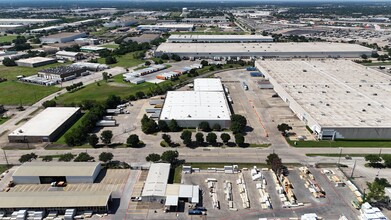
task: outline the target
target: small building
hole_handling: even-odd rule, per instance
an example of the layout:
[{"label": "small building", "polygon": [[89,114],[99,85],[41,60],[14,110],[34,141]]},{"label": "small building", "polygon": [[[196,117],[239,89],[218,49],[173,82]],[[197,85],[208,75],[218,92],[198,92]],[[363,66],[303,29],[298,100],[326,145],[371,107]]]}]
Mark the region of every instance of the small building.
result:
[{"label": "small building", "polygon": [[72,125],[77,119],[80,113],[80,108],[70,107],[49,107],[44,110],[40,113],[12,132],[8,136],[9,142],[24,143],[28,142],[32,143],[43,142],[50,142],[55,140],[64,130]]},{"label": "small building", "polygon": [[101,170],[101,166],[100,162],[31,162],[22,164],[13,174],[12,176],[14,184],[49,184],[53,182],[59,181],[63,181],[67,183],[93,183],[99,174]]},{"label": "small building", "polygon": [[84,62],[78,62],[71,65],[72,66],[81,68],[85,68],[87,70],[96,72],[104,70],[109,68],[109,66],[105,64],[94,63]]},{"label": "small building", "polygon": [[103,24],[104,27],[114,28],[115,27],[125,27],[135,25],[139,22],[137,20],[129,19],[131,20],[127,19],[116,19],[116,20],[109,22]]},{"label": "small building", "polygon": [[43,43],[64,43],[73,41],[78,38],[86,37],[87,36],[86,33],[80,32],[82,33],[76,32],[63,32],[61,33],[60,33],[43,37],[40,38],[42,44]]},{"label": "small building", "polygon": [[86,68],[70,65],[72,66],[62,66],[41,70],[37,73],[37,76],[41,78],[59,81],[67,81],[73,79],[82,75],[86,72]]},{"label": "small building", "polygon": [[74,40],[74,42],[80,45],[95,45],[99,44],[99,40],[94,38],[78,38]]},{"label": "small building", "polygon": [[56,58],[59,59],[63,59],[71,61],[74,61],[83,59],[83,54],[78,52],[62,51],[58,51],[56,54]]},{"label": "small building", "polygon": [[106,50],[108,49],[104,47],[92,46],[83,46],[85,47],[81,47],[80,50],[83,52],[89,52],[100,53],[98,52]]},{"label": "small building", "polygon": [[201,91],[208,92],[224,92],[224,89],[220,79],[216,78],[215,79],[211,78],[199,78],[194,80],[194,91],[196,91],[203,92]]},{"label": "small building", "polygon": [[167,163],[155,163],[150,166],[150,171],[149,169],[148,175],[143,188],[141,198],[142,196],[142,201],[157,202],[163,199],[165,199],[166,195],[166,189],[170,171],[171,165]]},{"label": "small building", "polygon": [[43,57],[31,57],[33,58],[22,59],[15,61],[18,66],[32,67],[36,67],[43,66],[49,64],[55,63],[57,62],[56,59]]},{"label": "small building", "polygon": [[0,210],[6,212],[11,212],[21,210],[42,210],[46,212],[53,211],[57,211],[61,214],[64,214],[66,209],[90,210],[94,212],[103,213],[108,213],[111,200],[111,191],[96,191],[92,192],[84,191],[43,191],[41,192],[0,192]]},{"label": "small building", "polygon": [[161,32],[176,31],[193,31],[194,29],[194,25],[192,24],[181,24],[176,23],[172,24],[165,24],[147,25],[139,25],[136,29],[140,31],[157,31]]}]

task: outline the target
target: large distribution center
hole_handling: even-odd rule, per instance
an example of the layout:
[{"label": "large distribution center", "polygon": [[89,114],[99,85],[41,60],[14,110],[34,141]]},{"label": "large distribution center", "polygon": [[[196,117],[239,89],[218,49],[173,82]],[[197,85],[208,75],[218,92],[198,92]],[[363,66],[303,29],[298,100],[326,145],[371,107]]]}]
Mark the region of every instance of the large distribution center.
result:
[{"label": "large distribution center", "polygon": [[101,170],[101,166],[99,162],[34,162],[24,163],[14,172],[12,176],[14,183],[19,184],[49,184],[56,181],[63,181],[69,183],[93,183]]},{"label": "large distribution center", "polygon": [[390,76],[347,60],[265,60],[256,62],[256,67],[270,80],[279,96],[285,101],[296,115],[300,119],[313,131],[317,134],[319,139],[391,139],[391,102],[389,98],[391,94]]},{"label": "large distribution center", "polygon": [[54,141],[57,136],[59,135],[77,119],[80,112],[80,108],[70,107],[51,107],[47,108],[36,116],[28,121],[23,125],[8,135],[9,142],[47,142]]},{"label": "large distribution center", "polygon": [[230,126],[230,121],[231,113],[224,92],[188,91],[169,91],[166,96],[160,118],[159,119],[168,123],[174,118],[180,127],[188,127],[193,128],[198,127],[200,123],[206,121],[212,126],[215,124],[219,124],[222,128],[226,128]]},{"label": "large distribution center", "polygon": [[87,36],[85,33],[71,32],[64,32],[56,34],[47,36],[40,38],[41,42],[44,43],[64,43],[73,41],[78,38],[86,37]]},{"label": "large distribution center", "polygon": [[273,38],[271,36],[253,35],[172,35],[168,38],[167,42],[172,43],[233,43],[254,42],[273,42]]},{"label": "large distribution center", "polygon": [[159,31],[164,32],[176,30],[177,31],[191,31],[194,29],[194,25],[192,24],[159,24],[155,25],[140,25],[135,29],[142,31]]},{"label": "large distribution center", "polygon": [[209,58],[221,57],[224,58],[234,58],[238,57],[243,58],[259,57],[268,58],[304,58],[308,57],[317,58],[322,58],[355,57],[359,57],[364,54],[368,56],[372,56],[373,50],[370,48],[355,44],[333,43],[324,42],[298,43],[288,43],[237,43],[228,45],[224,43],[163,43],[155,50],[155,56],[159,57],[164,54],[176,54],[182,57]]},{"label": "large distribution center", "polygon": [[90,210],[96,212],[107,212],[109,209],[109,204],[111,200],[111,192],[107,191],[90,192],[82,191],[73,192],[69,191],[47,191],[43,192],[0,192],[0,210],[7,212],[11,212],[19,210],[34,210],[57,211],[64,213],[66,209],[76,208],[82,210]]}]

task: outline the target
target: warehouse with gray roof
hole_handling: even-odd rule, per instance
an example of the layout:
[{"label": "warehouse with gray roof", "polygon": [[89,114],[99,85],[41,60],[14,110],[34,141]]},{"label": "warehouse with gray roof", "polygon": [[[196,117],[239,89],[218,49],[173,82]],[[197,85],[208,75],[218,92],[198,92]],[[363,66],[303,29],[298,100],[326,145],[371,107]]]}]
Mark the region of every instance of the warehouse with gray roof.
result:
[{"label": "warehouse with gray roof", "polygon": [[271,36],[255,35],[193,35],[187,34],[189,35],[171,35],[167,40],[167,42],[172,43],[243,43],[247,42],[248,43],[253,42],[251,43],[258,42],[273,42],[273,38]]},{"label": "warehouse with gray roof", "polygon": [[63,181],[69,183],[94,183],[95,179],[99,174],[101,170],[101,164],[98,162],[31,162],[23,164],[14,172],[12,176],[14,183],[19,184],[49,184],[53,182],[59,181]]},{"label": "warehouse with gray roof", "polygon": [[389,98],[391,95],[391,77],[374,69],[368,68],[348,60],[342,60],[326,59],[324,60],[267,60],[257,61],[255,65],[273,85],[274,89],[277,93],[289,106],[299,119],[303,121],[314,133],[320,139],[391,139],[391,102]]},{"label": "warehouse with gray roof", "polygon": [[57,62],[56,59],[43,57],[31,57],[33,58],[22,59],[15,61],[18,66],[32,67],[36,67],[43,66],[49,64],[55,63]]},{"label": "warehouse with gray roof", "polygon": [[356,44],[333,43],[325,42],[310,42],[296,43],[291,42],[287,43],[231,43],[228,47],[226,43],[163,43],[155,50],[155,56],[159,57],[164,54],[170,55],[175,54],[179,55],[180,57],[209,58],[213,58],[217,57],[224,58],[253,58],[251,57],[260,58],[328,58],[326,57],[335,58],[350,58],[357,58],[364,54],[368,56],[372,56],[373,49]]}]

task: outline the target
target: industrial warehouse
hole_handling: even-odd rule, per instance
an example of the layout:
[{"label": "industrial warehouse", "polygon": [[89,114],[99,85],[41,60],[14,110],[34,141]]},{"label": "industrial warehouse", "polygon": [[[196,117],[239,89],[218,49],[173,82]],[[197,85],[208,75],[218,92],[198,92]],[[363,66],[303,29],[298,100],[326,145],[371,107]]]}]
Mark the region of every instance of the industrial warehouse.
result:
[{"label": "industrial warehouse", "polygon": [[136,29],[140,31],[154,31],[165,32],[174,30],[179,31],[193,31],[194,27],[194,25],[192,24],[158,24],[154,25],[139,25]]},{"label": "industrial warehouse", "polygon": [[75,163],[67,162],[31,162],[22,164],[15,172],[12,176],[13,180],[15,184],[49,184],[53,182],[59,181],[63,181],[67,183],[93,183],[101,170],[101,164],[98,162],[79,162]]},{"label": "industrial warehouse", "polygon": [[273,42],[273,38],[271,36],[253,35],[171,35],[167,40],[167,42],[172,43],[229,43],[260,42]]},{"label": "industrial warehouse", "polygon": [[316,134],[319,139],[391,139],[391,118],[390,85],[391,77],[375,70],[364,67],[351,61],[341,60],[268,60],[256,61],[256,66],[273,85],[276,92],[289,106],[296,115],[301,120]]},{"label": "industrial warehouse", "polygon": [[56,59],[43,57],[31,57],[33,58],[21,59],[16,61],[16,64],[19,66],[32,67],[36,67],[43,66],[49,64],[55,63],[57,62]]},{"label": "industrial warehouse", "polygon": [[159,46],[155,52],[155,56],[159,57],[164,54],[176,54],[181,57],[208,58],[249,58],[253,57],[258,58],[326,58],[359,57],[364,54],[368,56],[372,56],[373,49],[355,44],[332,43],[324,42],[313,42],[309,43],[245,43],[231,44],[228,46],[224,43],[164,43]]},{"label": "industrial warehouse", "polygon": [[56,34],[47,36],[40,38],[41,42],[44,43],[65,43],[73,41],[76,39],[88,36],[86,34],[86,33],[68,32],[63,32]]},{"label": "industrial warehouse", "polygon": [[211,125],[218,124],[223,128],[226,128],[230,126],[231,114],[225,94],[222,90],[222,85],[220,79],[197,79],[194,83],[195,91],[171,91],[167,92],[162,111],[159,119],[168,123],[173,119],[176,120],[180,127],[196,128],[202,122],[207,122]]},{"label": "industrial warehouse", "polygon": [[80,112],[80,108],[70,107],[51,107],[47,108],[36,116],[28,121],[23,125],[8,135],[9,142],[25,142],[29,143],[44,142],[49,142],[53,141],[67,128],[77,119]]}]

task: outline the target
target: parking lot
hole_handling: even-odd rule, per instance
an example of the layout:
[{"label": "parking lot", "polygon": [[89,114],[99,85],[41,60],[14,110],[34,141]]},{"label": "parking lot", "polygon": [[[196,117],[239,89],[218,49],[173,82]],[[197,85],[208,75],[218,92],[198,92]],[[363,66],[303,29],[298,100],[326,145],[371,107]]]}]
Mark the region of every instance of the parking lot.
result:
[{"label": "parking lot", "polygon": [[[257,84],[257,81],[262,80],[262,77],[251,77],[250,72],[243,69],[240,70],[234,70],[216,74],[217,77],[220,77],[224,85],[228,87],[233,102],[232,106],[235,114],[241,114],[247,117],[249,126],[246,141],[253,143],[260,143],[269,142],[269,137],[277,135],[274,132],[278,124],[286,123],[293,127],[292,132],[296,134],[289,138],[294,139],[300,136],[304,136],[310,140],[315,138],[307,131],[304,123],[300,121],[285,102],[278,97],[272,97],[275,93],[273,89],[260,89]],[[248,85],[248,90],[244,90],[242,86],[243,81]]]},{"label": "parking lot", "polygon": [[88,191],[92,192],[97,191],[112,191],[115,195],[120,195],[128,179],[128,177],[132,171],[127,169],[108,169],[106,170],[102,170],[97,178],[96,183],[82,183],[78,184],[70,183],[65,187],[61,188],[57,187],[51,187],[50,184],[20,184],[16,185],[9,190],[12,192],[34,192],[59,190],[70,191]]},{"label": "parking lot", "polygon": [[[337,219],[343,214],[349,219],[357,219],[359,212],[353,208],[350,203],[355,197],[348,187],[335,187],[335,183],[331,182],[324,174],[320,173],[321,169],[309,168],[316,180],[326,193],[326,198],[315,198],[305,186],[305,182],[300,176],[300,171],[296,168],[291,168],[288,177],[293,186],[293,190],[297,199],[297,203],[303,203],[303,205],[283,208],[283,205],[276,190],[276,185],[272,178],[272,171],[260,171],[265,178],[267,184],[265,191],[269,194],[272,205],[272,209],[262,208],[260,199],[260,195],[256,186],[259,181],[253,181],[249,170],[243,172],[244,179],[250,203],[250,207],[245,209],[241,198],[239,194],[239,188],[236,182],[239,176],[238,174],[210,173],[206,171],[202,171],[198,173],[185,174],[181,177],[185,184],[198,184],[202,190],[202,206],[208,209],[207,214],[208,218],[229,219],[254,219],[263,217],[272,218],[270,217],[287,218],[299,218],[306,213],[315,213],[324,219]],[[208,178],[214,178],[217,180],[216,189],[217,197],[220,204],[220,209],[213,208],[212,199],[209,194],[208,184],[204,181]],[[225,181],[232,181],[232,195],[234,206],[239,211],[231,211],[228,207],[228,202],[225,197],[224,186]],[[341,178],[342,174],[337,171],[334,172]]]}]

